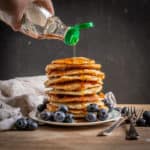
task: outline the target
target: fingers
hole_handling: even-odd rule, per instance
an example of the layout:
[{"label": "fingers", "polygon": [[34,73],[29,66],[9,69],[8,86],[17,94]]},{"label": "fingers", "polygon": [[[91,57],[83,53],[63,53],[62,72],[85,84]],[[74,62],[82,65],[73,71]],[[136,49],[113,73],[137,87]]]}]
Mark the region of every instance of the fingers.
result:
[{"label": "fingers", "polygon": [[44,7],[53,15],[54,15],[54,11],[53,4],[51,0],[0,0],[0,14],[4,15],[2,17],[3,19],[2,20],[7,24],[11,26],[15,31],[19,30],[21,26],[21,22],[23,15],[24,14],[26,9],[30,4],[30,3],[34,2]]},{"label": "fingers", "polygon": [[[6,22],[6,24],[10,25],[14,30],[18,30],[20,28],[21,24],[22,23],[20,23],[23,16],[25,10],[28,5],[32,0],[0,0],[0,8],[2,11],[4,15],[3,19],[4,17],[4,20],[2,21]],[[7,16],[8,14],[8,18]]]},{"label": "fingers", "polygon": [[35,3],[39,5],[44,7],[45,8],[53,15],[55,14],[55,13],[52,1],[50,0],[35,0]]}]

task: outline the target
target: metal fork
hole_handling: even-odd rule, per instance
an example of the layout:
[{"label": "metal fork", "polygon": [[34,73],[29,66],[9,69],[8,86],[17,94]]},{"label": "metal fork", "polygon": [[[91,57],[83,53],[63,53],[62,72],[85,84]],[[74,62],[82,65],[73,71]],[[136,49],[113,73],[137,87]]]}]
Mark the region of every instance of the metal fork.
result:
[{"label": "metal fork", "polygon": [[111,135],[116,128],[117,128],[123,123],[127,120],[129,119],[130,120],[133,114],[134,114],[134,115],[136,119],[139,115],[140,110],[138,113],[134,107],[134,110],[133,108],[131,112],[131,110],[128,106],[127,114],[126,112],[120,119],[115,122],[110,126],[101,131],[96,135],[99,136],[104,136]]},{"label": "metal fork", "polygon": [[136,123],[136,122],[140,117],[141,119],[142,113],[143,115],[144,110],[139,110],[134,107],[131,106],[130,109],[128,106],[128,113],[130,124],[129,130],[126,132],[126,139],[129,140],[137,140],[139,137],[139,135],[135,127]]},{"label": "metal fork", "polygon": [[128,113],[128,112],[125,114],[119,119],[110,126],[101,131],[96,135],[99,136],[104,136],[111,135],[113,131],[117,128],[124,122],[129,118]]}]

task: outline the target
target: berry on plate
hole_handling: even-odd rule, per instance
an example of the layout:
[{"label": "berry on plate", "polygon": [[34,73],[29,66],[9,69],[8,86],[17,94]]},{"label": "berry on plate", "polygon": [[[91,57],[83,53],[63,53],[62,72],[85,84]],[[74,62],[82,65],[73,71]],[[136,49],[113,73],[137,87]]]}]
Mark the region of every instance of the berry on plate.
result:
[{"label": "berry on plate", "polygon": [[51,116],[51,112],[44,111],[40,113],[40,118],[46,121],[48,121],[49,120]]},{"label": "berry on plate", "polygon": [[95,113],[89,112],[88,112],[85,117],[85,120],[89,122],[93,122],[97,121],[97,115]]},{"label": "berry on plate", "polygon": [[105,109],[100,109],[97,114],[98,119],[101,121],[103,121],[107,119],[108,117],[108,111]]},{"label": "berry on plate", "polygon": [[38,111],[40,112],[44,111],[45,107],[46,109],[45,104],[39,104],[37,108]]},{"label": "berry on plate", "polygon": [[100,109],[99,108],[97,104],[89,104],[87,107],[87,111],[90,112],[96,112]]},{"label": "berry on plate", "polygon": [[71,114],[66,114],[66,116],[64,122],[68,123],[72,123],[74,120],[73,119],[73,115]]},{"label": "berry on plate", "polygon": [[64,121],[66,116],[64,112],[60,111],[58,111],[54,113],[54,120],[57,122],[63,122]]},{"label": "berry on plate", "polygon": [[68,111],[68,107],[65,105],[60,105],[58,109],[58,111],[63,111],[61,112],[67,113]]}]

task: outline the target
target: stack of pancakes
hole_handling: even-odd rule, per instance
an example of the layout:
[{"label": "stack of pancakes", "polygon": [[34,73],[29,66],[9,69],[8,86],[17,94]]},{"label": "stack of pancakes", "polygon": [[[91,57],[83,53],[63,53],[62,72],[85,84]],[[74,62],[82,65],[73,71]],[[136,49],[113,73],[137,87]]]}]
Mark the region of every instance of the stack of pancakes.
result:
[{"label": "stack of pancakes", "polygon": [[105,74],[99,70],[101,69],[101,64],[96,64],[95,61],[84,57],[73,57],[71,58],[67,58],[55,60],[46,66],[46,74],[48,78],[49,79],[45,82],[45,86],[51,89],[48,89],[46,93],[47,93],[49,98],[49,102],[47,105],[47,110],[50,111],[56,111],[59,106],[63,104],[64,105],[68,106],[69,110],[69,112],[73,114],[76,117],[84,117],[87,112],[86,108],[87,108],[88,105],[92,103],[96,104],[100,107],[104,107],[104,104],[102,100],[103,98],[102,94],[98,94],[101,92],[103,85],[103,79],[105,78]]}]

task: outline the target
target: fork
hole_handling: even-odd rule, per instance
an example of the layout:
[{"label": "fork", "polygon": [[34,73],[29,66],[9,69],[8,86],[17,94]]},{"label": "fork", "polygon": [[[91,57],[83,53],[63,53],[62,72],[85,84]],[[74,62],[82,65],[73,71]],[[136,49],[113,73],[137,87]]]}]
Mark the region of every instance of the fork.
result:
[{"label": "fork", "polygon": [[117,128],[124,122],[129,118],[128,113],[129,112],[126,113],[119,119],[110,126],[101,131],[96,135],[99,136],[106,136],[111,135],[113,131]]},{"label": "fork", "polygon": [[[127,120],[129,119],[129,121],[134,114],[135,117],[133,118],[138,118],[142,115],[140,115],[140,110],[138,113],[135,108],[131,110],[128,106],[128,109],[126,113],[118,120],[115,122],[110,126],[101,131],[96,135],[99,136],[106,136],[111,135],[116,128],[117,128],[123,123]],[[137,135],[138,135],[137,131],[136,134]],[[132,129],[135,127],[130,128]],[[134,124],[136,122],[135,120]]]},{"label": "fork", "polygon": [[130,109],[128,106],[128,114],[130,122],[130,126],[128,131],[126,133],[126,139],[129,140],[137,140],[139,137],[139,135],[135,127],[136,123],[136,122],[140,117],[141,119],[142,113],[143,115],[144,110],[138,110],[134,107],[131,106]]}]

